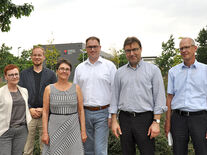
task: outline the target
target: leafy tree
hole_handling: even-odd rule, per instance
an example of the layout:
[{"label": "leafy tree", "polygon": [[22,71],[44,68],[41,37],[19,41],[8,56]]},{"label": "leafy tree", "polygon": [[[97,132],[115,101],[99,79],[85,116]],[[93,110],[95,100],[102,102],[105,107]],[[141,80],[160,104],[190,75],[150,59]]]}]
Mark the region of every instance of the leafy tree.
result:
[{"label": "leafy tree", "polygon": [[0,63],[1,61],[0,66],[0,72],[1,70],[0,75],[1,78],[3,75],[3,71],[4,67],[8,64],[15,64],[13,63],[17,62],[17,60],[18,58],[14,56],[14,55],[9,52],[12,48],[13,47],[9,47],[7,46],[3,43],[0,49]]},{"label": "leafy tree", "polygon": [[128,63],[128,61],[126,57],[126,55],[123,49],[122,49],[118,51],[117,51],[114,49],[112,49],[113,57],[114,58],[110,59],[113,63],[114,61],[114,63],[117,67],[118,68]]},{"label": "leafy tree", "polygon": [[109,59],[113,62],[115,63],[113,64],[115,64],[118,69],[119,67],[119,62],[120,64],[119,55],[119,51],[115,51],[117,50],[114,48],[111,49],[111,50],[113,57]]},{"label": "leafy tree", "polygon": [[200,62],[207,64],[207,25],[206,28],[204,28],[200,31],[196,40],[199,44],[197,51],[197,60]]},{"label": "leafy tree", "polygon": [[30,14],[34,9],[35,8],[31,5],[27,3],[24,3],[24,5],[15,5],[15,4],[10,1],[12,0],[1,0],[0,3],[1,3],[0,8],[0,28],[2,32],[8,32],[10,29],[11,19],[13,16],[17,18],[18,19],[22,17],[23,16],[29,16]]},{"label": "leafy tree", "polygon": [[45,51],[46,65],[47,67],[54,71],[56,70],[55,67],[57,63],[57,61],[60,56],[60,51],[58,51],[55,47],[55,45],[50,45],[46,46],[46,51],[45,49],[46,53]]},{"label": "leafy tree", "polygon": [[[83,49],[81,54],[79,55],[78,59],[80,63],[84,61],[88,58],[88,56],[86,52],[86,49]],[[78,65],[78,64],[77,63],[77,65]]]},{"label": "leafy tree", "polygon": [[21,71],[27,68],[32,66],[33,65],[31,59],[31,54],[32,50],[31,49],[29,50],[23,50],[21,54],[21,57],[18,58],[18,65],[20,69],[20,71]]},{"label": "leafy tree", "polygon": [[23,50],[22,55],[21,53],[21,57],[17,57],[10,53],[10,51],[12,48],[13,47],[9,47],[4,44],[2,44],[0,51],[0,69],[2,72],[0,73],[0,77],[4,76],[3,75],[3,70],[6,65],[11,64],[15,64],[19,67],[20,71],[29,67],[32,66],[32,62],[30,57],[31,53],[31,50]]},{"label": "leafy tree", "polygon": [[128,63],[128,61],[126,57],[125,51],[122,49],[123,50],[119,50],[119,55],[120,53],[119,58],[119,67],[120,67]]},{"label": "leafy tree", "polygon": [[155,63],[160,69],[163,77],[165,81],[165,79],[167,79],[168,72],[170,68],[171,68],[177,64],[181,63],[182,62],[181,57],[177,54],[179,54],[179,50],[174,47],[175,45],[173,35],[171,35],[169,39],[166,43],[164,41],[162,44],[162,52],[161,56],[156,58]]}]

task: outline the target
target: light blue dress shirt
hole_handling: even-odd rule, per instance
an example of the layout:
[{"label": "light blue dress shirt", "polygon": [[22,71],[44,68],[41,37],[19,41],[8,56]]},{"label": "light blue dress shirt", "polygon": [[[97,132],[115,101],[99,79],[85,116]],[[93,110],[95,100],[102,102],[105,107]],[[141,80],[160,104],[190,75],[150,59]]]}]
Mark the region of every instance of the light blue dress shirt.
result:
[{"label": "light blue dress shirt", "polygon": [[160,71],[158,67],[152,64],[144,62],[142,59],[137,66],[136,69],[131,67],[127,64],[118,69],[118,70],[115,76],[113,96],[112,98],[112,102],[110,106],[109,111],[111,113],[117,113],[118,109],[121,110],[130,112],[134,112],[141,113],[139,112],[153,111],[155,115],[156,114],[160,114],[167,110],[166,103],[165,93],[162,76]]},{"label": "light blue dress shirt", "polygon": [[167,89],[168,94],[173,94],[174,96],[171,103],[171,108],[174,109],[179,109],[185,111],[193,112],[203,110],[207,110],[207,65],[194,61],[196,62],[189,67],[185,66],[184,63],[182,63],[170,69],[168,75],[168,91]]}]

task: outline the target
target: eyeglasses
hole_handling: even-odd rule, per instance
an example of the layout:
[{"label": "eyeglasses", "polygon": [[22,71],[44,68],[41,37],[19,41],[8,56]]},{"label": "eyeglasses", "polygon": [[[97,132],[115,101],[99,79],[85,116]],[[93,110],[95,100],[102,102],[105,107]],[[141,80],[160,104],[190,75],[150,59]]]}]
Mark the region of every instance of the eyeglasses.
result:
[{"label": "eyeglasses", "polygon": [[179,50],[182,51],[186,49],[186,50],[189,49],[191,49],[189,48],[195,45],[191,45],[189,46],[185,46],[180,48]]},{"label": "eyeglasses", "polygon": [[135,48],[131,49],[129,49],[123,50],[127,53],[136,52],[141,48]]},{"label": "eyeglasses", "polygon": [[64,72],[69,72],[70,70],[70,68],[64,68],[62,67],[57,69],[62,72],[66,71]]},{"label": "eyeglasses", "polygon": [[39,54],[33,54],[32,57],[43,57],[43,55]]},{"label": "eyeglasses", "polygon": [[86,48],[90,50],[95,49],[95,50],[100,46],[87,46]]},{"label": "eyeglasses", "polygon": [[12,74],[8,74],[9,77],[14,78],[15,76],[18,77],[19,75],[19,73],[16,73]]}]

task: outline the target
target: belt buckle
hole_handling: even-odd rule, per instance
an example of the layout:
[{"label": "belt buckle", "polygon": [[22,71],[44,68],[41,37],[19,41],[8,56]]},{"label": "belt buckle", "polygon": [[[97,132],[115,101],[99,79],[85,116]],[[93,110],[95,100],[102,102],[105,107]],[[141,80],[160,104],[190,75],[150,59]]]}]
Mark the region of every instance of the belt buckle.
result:
[{"label": "belt buckle", "polygon": [[134,112],[132,112],[133,116],[136,117],[136,113]]},{"label": "belt buckle", "polygon": [[190,112],[186,112],[186,116],[190,116]]}]

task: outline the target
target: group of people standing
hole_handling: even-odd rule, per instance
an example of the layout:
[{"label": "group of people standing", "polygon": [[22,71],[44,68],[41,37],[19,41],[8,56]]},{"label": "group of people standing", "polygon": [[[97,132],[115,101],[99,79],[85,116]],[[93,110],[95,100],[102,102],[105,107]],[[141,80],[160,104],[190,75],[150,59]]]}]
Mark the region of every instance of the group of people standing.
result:
[{"label": "group of people standing", "polygon": [[56,68],[56,74],[47,68],[43,67],[43,61],[45,60],[44,49],[38,46],[33,48],[31,58],[33,63],[32,67],[19,73],[19,68],[15,65],[7,65],[4,70],[4,74],[7,84],[0,89],[0,155],[33,155],[35,135],[38,129],[40,139],[40,146],[41,154],[46,155],[107,155],[109,127],[118,139],[120,136],[122,155],[136,155],[136,145],[142,155],[153,155],[155,151],[155,138],[160,134],[160,122],[161,114],[166,112],[165,132],[167,136],[171,131],[173,140],[173,153],[176,155],[188,155],[188,143],[191,136],[196,155],[207,155],[207,65],[197,62],[195,56],[197,48],[193,39],[189,38],[183,38],[180,42],[180,51],[183,62],[169,70],[168,77],[168,81],[167,100],[166,101],[164,86],[162,76],[159,68],[152,64],[144,62],[141,58],[142,48],[140,40],[135,37],[128,37],[124,42],[123,48],[125,52],[128,63],[117,70],[114,64],[110,61],[100,57],[101,47],[99,38],[93,36],[86,39],[86,50],[88,55],[88,59],[77,66],[75,72],[73,84],[68,81],[72,68],[72,64],[68,61],[64,59],[60,59],[57,63]]}]

